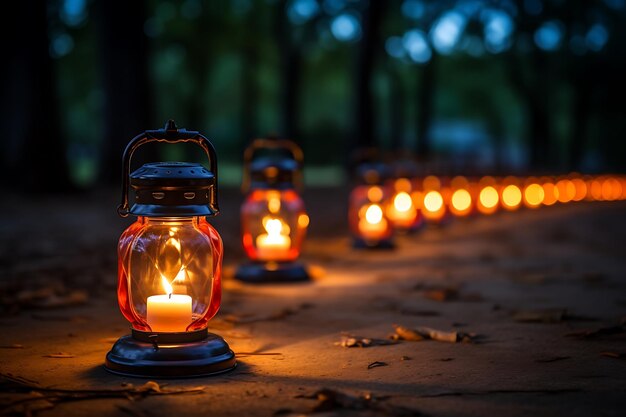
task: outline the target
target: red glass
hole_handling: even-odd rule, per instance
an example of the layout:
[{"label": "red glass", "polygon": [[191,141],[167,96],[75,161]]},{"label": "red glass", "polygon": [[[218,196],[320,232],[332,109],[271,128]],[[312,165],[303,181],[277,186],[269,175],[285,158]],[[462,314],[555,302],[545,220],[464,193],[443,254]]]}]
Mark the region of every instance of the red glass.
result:
[{"label": "red glass", "polygon": [[201,216],[185,218],[166,218],[140,217],[124,231],[120,238],[118,246],[118,300],[121,312],[134,329],[145,331],[162,331],[154,328],[148,317],[149,297],[175,295],[190,301],[190,316],[187,325],[179,329],[165,331],[193,331],[205,328],[208,322],[218,311],[221,300],[221,268],[223,249],[221,238],[216,230]]},{"label": "red glass", "polygon": [[303,202],[297,192],[292,189],[285,190],[267,189],[258,189],[253,191],[248,195],[241,208],[242,243],[247,256],[254,261],[269,262],[289,262],[294,261],[299,257],[309,221]]},{"label": "red glass", "polygon": [[390,191],[385,187],[373,185],[361,185],[354,188],[349,199],[349,227],[354,238],[361,239],[367,243],[372,245],[382,241],[388,240],[392,237],[393,233],[392,223],[385,212],[385,207],[390,203]]}]

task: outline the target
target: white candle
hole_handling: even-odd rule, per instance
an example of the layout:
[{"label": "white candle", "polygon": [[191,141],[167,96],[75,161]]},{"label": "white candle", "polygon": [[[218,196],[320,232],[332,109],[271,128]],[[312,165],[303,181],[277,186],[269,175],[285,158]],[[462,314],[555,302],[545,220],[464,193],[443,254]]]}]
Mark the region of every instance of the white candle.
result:
[{"label": "white candle", "polygon": [[269,219],[263,224],[268,233],[259,235],[256,240],[257,256],[258,259],[264,261],[278,261],[287,257],[289,248],[291,247],[291,237],[281,234],[284,225],[280,219]]},{"label": "white candle", "polygon": [[156,295],[147,297],[147,322],[153,332],[184,332],[192,320],[192,299],[189,295],[174,294]]}]

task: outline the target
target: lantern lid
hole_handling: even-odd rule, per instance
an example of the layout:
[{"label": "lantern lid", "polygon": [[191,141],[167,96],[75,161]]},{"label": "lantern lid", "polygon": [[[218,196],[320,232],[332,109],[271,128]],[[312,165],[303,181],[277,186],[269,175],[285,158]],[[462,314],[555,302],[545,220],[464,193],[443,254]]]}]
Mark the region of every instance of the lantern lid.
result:
[{"label": "lantern lid", "polygon": [[130,186],[135,192],[134,204],[130,210],[131,214],[150,217],[174,217],[207,216],[215,215],[217,211],[211,203],[211,195],[216,184],[216,179],[213,173],[200,164],[185,162],[155,162],[145,164],[130,175]]},{"label": "lantern lid", "polygon": [[291,189],[295,188],[295,177],[299,174],[300,164],[295,160],[291,158],[267,157],[260,157],[254,159],[249,166],[249,170],[251,181],[251,188],[256,189],[265,189],[269,188],[278,189]]}]

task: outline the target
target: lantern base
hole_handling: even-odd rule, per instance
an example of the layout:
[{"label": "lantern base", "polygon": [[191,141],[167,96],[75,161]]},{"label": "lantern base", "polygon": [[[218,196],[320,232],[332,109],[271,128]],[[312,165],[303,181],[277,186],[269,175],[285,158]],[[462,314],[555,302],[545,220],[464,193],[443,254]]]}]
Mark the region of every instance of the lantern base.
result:
[{"label": "lantern base", "polygon": [[105,368],[110,372],[121,375],[135,377],[166,378],[198,377],[218,374],[230,371],[236,367],[235,355],[223,338],[204,329],[193,332],[169,333],[161,333],[137,331],[133,329],[132,334],[121,337],[106,355]]},{"label": "lantern base", "polygon": [[387,239],[379,240],[367,240],[356,236],[353,240],[353,247],[357,249],[395,249],[395,244],[391,238]]},{"label": "lantern base", "polygon": [[303,264],[295,262],[280,263],[270,262],[266,263],[256,262],[252,262],[240,266],[236,271],[235,278],[243,282],[256,284],[271,283],[284,283],[309,281],[310,277],[306,269]]}]

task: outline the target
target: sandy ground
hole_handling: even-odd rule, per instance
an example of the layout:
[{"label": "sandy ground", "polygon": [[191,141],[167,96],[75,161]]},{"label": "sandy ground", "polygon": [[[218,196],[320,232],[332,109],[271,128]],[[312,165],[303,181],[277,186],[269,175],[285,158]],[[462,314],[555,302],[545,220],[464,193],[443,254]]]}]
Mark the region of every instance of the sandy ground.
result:
[{"label": "sandy ground", "polygon": [[[346,190],[309,190],[305,199],[311,212],[311,231],[303,256],[317,278],[308,284],[251,286],[227,278],[243,258],[238,239],[238,205],[242,198],[233,190],[222,192],[222,215],[214,223],[224,238],[226,274],[222,307],[209,329],[223,336],[239,356],[237,370],[217,377],[157,381],[165,389],[203,387],[203,391],[171,395],[141,395],[133,401],[125,398],[101,398],[78,401],[27,402],[43,416],[120,415],[147,416],[194,415],[235,416],[309,415],[318,406],[326,415],[539,416],[622,416],[626,407],[626,333],[620,324],[626,315],[626,203],[582,203],[458,220],[445,227],[428,227],[417,234],[399,237],[396,251],[358,251],[350,248],[345,221]],[[118,389],[129,383],[140,386],[145,380],[115,376],[103,370],[103,358],[115,339],[129,331],[116,303],[116,241],[128,221],[115,218],[116,193],[106,192],[84,196],[26,198],[11,196],[0,205],[4,221],[0,236],[1,298],[4,309],[0,321],[0,372],[33,381],[28,385],[69,389]],[[399,341],[395,344],[349,348],[338,345],[343,335],[388,340],[394,324],[479,334],[478,343],[450,343],[434,341]],[[35,308],[22,300],[34,289],[62,294],[76,290],[86,290],[85,304],[57,309]],[[10,402],[46,394],[19,393],[14,382],[3,382],[0,403],[5,414]],[[584,337],[567,337],[578,330],[612,328],[614,334],[591,334]],[[69,354],[67,358],[44,357],[59,352]],[[386,366],[367,368],[377,360]],[[244,317],[248,323],[232,323]]]}]

